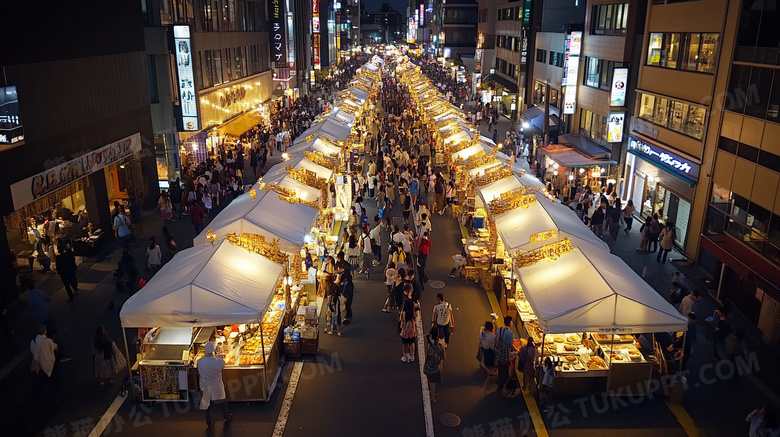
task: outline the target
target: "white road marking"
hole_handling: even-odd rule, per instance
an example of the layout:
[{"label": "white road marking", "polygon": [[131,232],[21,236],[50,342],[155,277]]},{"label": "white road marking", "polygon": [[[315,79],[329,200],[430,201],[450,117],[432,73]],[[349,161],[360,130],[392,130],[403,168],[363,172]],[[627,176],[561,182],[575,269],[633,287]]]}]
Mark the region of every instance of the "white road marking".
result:
[{"label": "white road marking", "polygon": [[422,319],[419,313],[416,317],[417,335],[417,342],[418,362],[422,388],[423,403],[426,428],[426,437],[434,437],[434,431],[430,393],[427,378],[423,371],[425,358],[425,350],[424,337],[422,325]]},{"label": "white road marking", "polygon": [[122,396],[120,392],[114,400],[94,428],[88,437],[100,437],[105,430],[108,426],[115,415],[121,406],[127,398],[127,396]]},{"label": "white road marking", "polygon": [[272,437],[282,437],[287,423],[293,400],[301,374],[303,366],[303,361],[297,361],[294,365],[292,372],[277,421],[273,432]]}]

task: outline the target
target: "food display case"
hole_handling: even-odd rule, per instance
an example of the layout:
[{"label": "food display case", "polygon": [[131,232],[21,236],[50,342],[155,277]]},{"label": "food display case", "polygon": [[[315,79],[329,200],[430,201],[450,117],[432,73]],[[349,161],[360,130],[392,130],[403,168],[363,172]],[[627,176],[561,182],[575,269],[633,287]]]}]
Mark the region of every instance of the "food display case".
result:
[{"label": "food display case", "polygon": [[138,369],[141,381],[141,400],[146,401],[187,401],[189,390],[187,374],[190,361],[190,350],[195,339],[198,329],[188,328],[153,328],[147,333],[142,342],[139,354]]},{"label": "food display case", "polygon": [[560,376],[564,378],[581,377],[608,377],[614,364],[646,364],[636,368],[639,374],[646,376],[649,371],[648,361],[636,346],[634,336],[629,334],[573,333],[544,334],[530,304],[525,298],[519,285],[516,285],[514,301],[519,317],[528,336],[533,339],[536,345],[543,345],[542,357],[551,356],[557,365]]}]

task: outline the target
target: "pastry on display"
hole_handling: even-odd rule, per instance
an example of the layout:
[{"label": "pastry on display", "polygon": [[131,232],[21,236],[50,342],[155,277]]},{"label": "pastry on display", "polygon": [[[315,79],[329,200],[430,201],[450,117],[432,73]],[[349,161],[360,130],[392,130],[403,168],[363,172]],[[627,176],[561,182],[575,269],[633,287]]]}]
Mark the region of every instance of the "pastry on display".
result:
[{"label": "pastry on display", "polygon": [[576,343],[580,343],[582,340],[581,336],[577,334],[568,334],[566,338],[568,342]]},{"label": "pastry on display", "polygon": [[251,365],[252,363],[252,355],[243,355],[240,357],[239,364],[240,365]]},{"label": "pastry on display", "polygon": [[587,368],[590,370],[606,370],[607,368],[606,364],[602,358],[596,356],[592,356],[590,361],[587,364]]},{"label": "pastry on display", "polygon": [[563,343],[565,341],[564,337],[563,337],[558,336],[553,338],[554,342],[559,343]]},{"label": "pastry on display", "polygon": [[566,361],[573,362],[577,361],[577,357],[573,356],[569,355],[571,356],[566,356],[564,357]]},{"label": "pastry on display", "polygon": [[565,351],[572,352],[576,351],[578,348],[574,345],[570,344],[566,344],[563,346]]}]

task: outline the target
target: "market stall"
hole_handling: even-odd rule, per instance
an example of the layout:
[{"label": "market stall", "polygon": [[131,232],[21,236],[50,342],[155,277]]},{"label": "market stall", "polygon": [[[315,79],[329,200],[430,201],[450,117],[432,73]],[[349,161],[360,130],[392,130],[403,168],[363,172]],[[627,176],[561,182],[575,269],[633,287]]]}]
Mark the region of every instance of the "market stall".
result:
[{"label": "market stall", "polygon": [[609,393],[630,386],[634,394],[643,393],[644,384],[650,379],[654,364],[649,358],[653,351],[639,349],[633,334],[680,331],[687,331],[687,320],[673,307],[619,258],[604,251],[583,247],[572,247],[570,239],[557,241],[515,257],[515,271],[517,279],[515,301],[525,329],[538,345],[542,345],[541,356],[552,356],[560,369],[562,378],[595,377],[606,377],[606,388]]},{"label": "market stall", "polygon": [[284,296],[284,273],[288,258],[269,242],[269,250],[262,255],[241,247],[238,240],[220,239],[212,245],[194,247],[182,251],[168,263],[140,290],[126,301],[119,314],[123,328],[149,329],[139,340],[138,362],[132,367],[140,376],[141,399],[145,401],[188,401],[190,392],[197,389],[196,362],[203,353],[203,343],[214,340],[228,365],[222,374],[229,400],[269,400],[279,368],[279,333],[287,309],[298,302],[298,295]]}]

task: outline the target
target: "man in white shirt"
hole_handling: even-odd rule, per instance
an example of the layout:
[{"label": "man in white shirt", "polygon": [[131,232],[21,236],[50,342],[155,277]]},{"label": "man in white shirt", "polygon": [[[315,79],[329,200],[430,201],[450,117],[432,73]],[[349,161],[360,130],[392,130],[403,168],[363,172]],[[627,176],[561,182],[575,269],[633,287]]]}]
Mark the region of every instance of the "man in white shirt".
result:
[{"label": "man in white shirt", "polygon": [[360,236],[359,246],[362,256],[362,264],[361,269],[358,273],[370,273],[371,267],[372,267],[371,258],[373,251],[371,242],[371,238],[368,232],[363,228],[363,233],[361,237]]},{"label": "man in white shirt", "polygon": [[370,230],[369,235],[370,239],[373,240],[372,246],[372,250],[375,257],[372,265],[377,266],[381,263],[382,258],[381,255],[381,231],[383,226],[383,222],[381,220],[377,221],[375,219],[375,226]]},{"label": "man in white shirt", "polygon": [[37,335],[35,339],[31,341],[30,346],[33,357],[33,366],[32,370],[39,376],[43,371],[47,379],[51,378],[53,373],[56,360],[56,353],[58,348],[55,342],[46,336],[47,330],[46,325],[41,324],[37,330]]},{"label": "man in white shirt", "polygon": [[214,351],[215,347],[213,342],[207,342],[205,345],[205,355],[197,361],[197,367],[200,378],[200,388],[203,393],[203,398],[201,402],[201,410],[205,410],[207,429],[213,429],[213,421],[211,417],[210,410],[211,404],[220,405],[222,414],[226,427],[232,423],[232,416],[229,411],[222,375],[222,372],[225,367],[225,363],[221,355],[215,356]]},{"label": "man in white shirt", "polygon": [[697,308],[698,302],[702,301],[701,291],[695,288],[690,294],[682,298],[680,305],[680,313],[684,316],[688,316],[691,312],[698,313]]},{"label": "man in white shirt", "polygon": [[124,247],[127,247],[129,244],[131,236],[131,231],[129,227],[130,223],[129,218],[125,214],[125,210],[121,206],[119,212],[115,218],[113,223],[116,235]]}]

